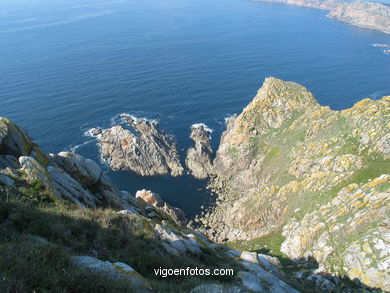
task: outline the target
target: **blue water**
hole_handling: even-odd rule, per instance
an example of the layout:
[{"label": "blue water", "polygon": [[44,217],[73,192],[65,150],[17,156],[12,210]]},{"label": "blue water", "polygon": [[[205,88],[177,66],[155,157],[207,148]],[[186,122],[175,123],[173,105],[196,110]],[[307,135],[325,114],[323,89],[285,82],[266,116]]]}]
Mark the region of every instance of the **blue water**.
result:
[{"label": "blue water", "polygon": [[[28,129],[33,138],[47,151],[52,152],[73,149],[86,156],[99,160],[97,146],[92,139],[83,135],[86,130],[94,126],[108,127],[115,116],[121,113],[129,113],[137,116],[160,119],[162,128],[175,136],[182,154],[192,144],[188,136],[191,123],[203,122],[214,129],[212,146],[217,147],[220,134],[224,129],[224,118],[240,111],[252,99],[265,77],[273,76],[302,83],[312,91],[322,105],[328,105],[335,109],[342,109],[365,97],[377,98],[390,92],[390,56],[383,54],[382,49],[371,47],[373,43],[390,43],[390,35],[351,26],[325,18],[326,12],[314,9],[242,0],[145,0],[141,1],[87,0],[0,1],[0,116],[6,116]],[[161,177],[143,178],[129,172],[112,172],[103,166],[110,176],[121,188],[134,192],[142,187],[158,191],[166,201],[183,208],[191,217],[199,212],[200,205],[208,202],[210,196],[204,189],[204,182],[194,180],[188,176],[177,178]]]}]

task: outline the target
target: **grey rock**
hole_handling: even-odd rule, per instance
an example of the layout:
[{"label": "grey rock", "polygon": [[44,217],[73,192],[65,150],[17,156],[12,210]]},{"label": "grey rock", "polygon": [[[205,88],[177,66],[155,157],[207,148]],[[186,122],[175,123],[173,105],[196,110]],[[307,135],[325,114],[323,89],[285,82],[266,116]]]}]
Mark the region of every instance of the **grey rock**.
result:
[{"label": "grey rock", "polygon": [[65,170],[80,181],[83,185],[91,186],[97,183],[100,178],[102,174],[101,168],[93,161],[89,159],[86,159],[80,155],[69,152],[60,152],[56,157],[62,164]]},{"label": "grey rock", "polygon": [[208,177],[212,172],[213,168],[212,163],[212,154],[213,152],[210,143],[210,137],[211,131],[203,124],[195,124],[190,128],[192,129],[190,137],[195,143],[195,147],[188,149],[187,154],[186,161],[186,165],[190,170],[192,174],[195,178],[203,179]]},{"label": "grey rock", "polygon": [[169,174],[172,176],[178,176],[183,174],[184,170],[181,165],[177,149],[173,137],[160,130],[157,122],[151,122],[145,119],[136,119],[132,116],[123,114],[122,117],[127,123],[131,130],[126,129],[119,125],[113,127],[104,131],[98,138],[100,148],[103,158],[108,160],[111,168],[115,170],[122,169],[127,170],[131,170],[143,176]]},{"label": "grey rock", "polygon": [[138,273],[134,269],[128,265],[124,263],[119,262],[113,263],[107,261],[103,261],[93,257],[87,256],[74,256],[72,259],[73,263],[83,268],[96,272],[100,273],[105,276],[112,279],[120,279],[128,281],[133,288],[138,292],[143,293],[148,293],[153,292],[151,285]]}]

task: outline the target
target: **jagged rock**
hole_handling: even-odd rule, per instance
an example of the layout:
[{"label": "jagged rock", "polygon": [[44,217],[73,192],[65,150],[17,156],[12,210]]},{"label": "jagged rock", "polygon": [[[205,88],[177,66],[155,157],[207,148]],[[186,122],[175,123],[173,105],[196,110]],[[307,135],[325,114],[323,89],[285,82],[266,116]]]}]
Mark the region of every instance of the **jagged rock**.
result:
[{"label": "jagged rock", "polygon": [[50,175],[51,183],[54,188],[56,193],[59,193],[62,199],[66,199],[75,203],[80,206],[96,207],[98,200],[90,190],[75,179],[64,170],[60,168],[54,164],[48,164],[47,170]]},{"label": "jagged rock", "polygon": [[75,264],[83,268],[96,272],[100,273],[112,279],[119,279],[128,281],[131,286],[138,292],[143,293],[149,293],[154,292],[150,284],[138,273],[134,269],[128,265],[124,263],[118,262],[112,263],[107,261],[103,261],[93,257],[87,256],[75,256],[71,259]]},{"label": "jagged rock", "polygon": [[212,154],[213,152],[210,143],[210,138],[211,130],[203,124],[194,124],[191,128],[191,133],[190,137],[195,143],[195,147],[188,149],[187,154],[186,161],[186,165],[190,170],[192,174],[195,178],[202,179],[207,178],[212,172]]},{"label": "jagged rock", "polygon": [[143,119],[137,119],[129,115],[121,115],[133,131],[126,129],[119,125],[103,131],[98,137],[100,148],[103,158],[108,159],[111,168],[115,170],[122,169],[127,170],[131,170],[143,176],[148,176],[162,174],[169,174],[172,176],[178,176],[183,174],[184,170],[181,165],[175,142],[172,137],[159,129],[157,122],[153,122]]},{"label": "jagged rock", "polygon": [[56,157],[62,164],[65,170],[73,176],[77,178],[83,184],[87,186],[91,186],[97,183],[100,178],[102,174],[101,168],[93,161],[89,159],[86,159],[80,155],[69,152],[60,152]]},{"label": "jagged rock", "polygon": [[160,196],[152,191],[143,189],[136,192],[136,198],[142,199],[142,200],[156,208],[158,210],[169,216],[176,224],[180,226],[184,226],[187,224],[188,220],[185,215],[185,214],[180,208],[174,207],[173,207],[162,200]]},{"label": "jagged rock", "polygon": [[162,243],[163,247],[169,252],[176,255],[189,251],[193,253],[197,254],[201,253],[202,249],[202,245],[204,242],[200,243],[194,239],[183,235],[176,229],[172,228],[164,227],[159,224],[155,224],[154,229],[157,234],[161,240],[166,242]]}]

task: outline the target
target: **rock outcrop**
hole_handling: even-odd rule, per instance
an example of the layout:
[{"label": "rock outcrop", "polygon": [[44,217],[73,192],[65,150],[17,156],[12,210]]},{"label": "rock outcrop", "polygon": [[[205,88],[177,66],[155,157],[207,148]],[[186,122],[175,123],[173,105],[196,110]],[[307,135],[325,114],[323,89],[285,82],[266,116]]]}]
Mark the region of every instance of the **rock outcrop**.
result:
[{"label": "rock outcrop", "polygon": [[329,18],[335,19],[357,26],[372,29],[379,30],[388,34],[390,34],[390,6],[377,2],[360,1],[356,1],[347,3],[340,5],[332,10],[328,15]]},{"label": "rock outcrop", "polygon": [[[386,245],[388,224],[385,220],[390,211],[388,183],[378,184],[389,177],[390,167],[390,95],[379,100],[364,99],[349,109],[337,111],[319,105],[310,92],[301,85],[272,78],[267,78],[253,101],[240,114],[231,118],[223,135],[214,162],[215,177],[211,185],[219,195],[215,208],[201,219],[203,226],[200,230],[216,241],[233,240],[248,240],[281,230],[286,240],[282,250],[293,259],[313,257],[325,269],[333,274],[344,274],[352,279],[357,278],[369,286],[378,286],[387,288],[388,284]],[[360,244],[364,240],[367,247],[380,247],[374,252],[352,256],[348,254],[354,247],[361,252]],[[363,261],[362,265],[357,266],[359,259]],[[375,264],[369,260],[376,257]]]},{"label": "rock outcrop", "polygon": [[210,138],[211,130],[203,124],[194,124],[191,128],[191,133],[190,137],[195,143],[195,147],[187,150],[186,165],[191,173],[195,178],[202,179],[207,178],[212,172],[213,167],[212,164],[212,155],[213,151],[210,144]]},{"label": "rock outcrop", "polygon": [[110,167],[114,170],[131,170],[143,176],[147,176],[169,174],[172,176],[178,176],[183,174],[184,170],[181,165],[175,142],[171,136],[160,130],[157,122],[140,119],[135,118],[129,115],[123,114],[122,117],[130,128],[130,130],[118,125],[100,132],[97,128],[93,131],[98,139],[102,156],[103,158],[108,160]]},{"label": "rock outcrop", "polygon": [[107,261],[103,261],[93,257],[87,256],[75,256],[72,260],[74,264],[80,267],[91,271],[100,273],[106,276],[110,279],[116,280],[120,280],[128,282],[133,289],[140,293],[149,293],[154,292],[151,285],[138,273],[134,269],[128,265],[124,263],[118,262],[112,263]]},{"label": "rock outcrop", "polygon": [[283,229],[283,234],[286,238],[281,247],[281,251],[293,259],[299,259],[313,257],[328,270],[340,274],[346,274],[352,279],[357,279],[364,284],[374,288],[379,288],[390,291],[390,223],[389,219],[390,201],[390,175],[383,175],[363,184],[351,184],[341,190],[334,199],[312,212],[307,214],[300,220],[293,218]]},{"label": "rock outcrop", "polygon": [[186,218],[185,214],[180,208],[174,207],[163,201],[159,195],[149,190],[147,190],[143,189],[136,192],[136,198],[143,200],[146,203],[154,207],[159,211],[166,214],[167,215],[171,218],[173,222],[180,226],[184,226],[188,223],[188,219]]},{"label": "rock outcrop", "polygon": [[345,22],[352,25],[381,31],[388,34],[390,33],[390,6],[379,2],[357,0],[359,1],[329,0],[256,0],[263,2],[271,2],[308,7],[331,11],[327,16],[328,18],[335,19]]}]

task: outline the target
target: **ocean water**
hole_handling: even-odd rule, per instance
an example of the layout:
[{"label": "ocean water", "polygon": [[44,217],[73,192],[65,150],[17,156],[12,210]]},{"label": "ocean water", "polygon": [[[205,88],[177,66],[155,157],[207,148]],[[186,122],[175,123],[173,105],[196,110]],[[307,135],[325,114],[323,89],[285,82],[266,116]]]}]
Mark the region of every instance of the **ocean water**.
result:
[{"label": "ocean water", "polygon": [[[346,108],[364,97],[378,98],[390,92],[390,56],[383,54],[383,49],[372,47],[374,43],[390,43],[390,36],[376,31],[355,27],[325,18],[326,12],[314,9],[242,0],[142,0],[56,0],[17,0],[13,1],[0,1],[0,116],[6,116],[28,129],[33,138],[47,151],[55,153],[64,150],[72,150],[99,161],[98,149],[94,140],[83,134],[92,127],[107,127],[118,122],[118,114],[123,113],[160,120],[161,127],[176,138],[182,156],[192,143],[189,138],[190,126],[194,123],[205,123],[214,130],[212,137],[213,146],[217,147],[221,133],[225,129],[224,118],[241,111],[251,100],[266,77],[272,76],[301,83],[311,90],[321,104],[336,109]],[[192,217],[199,212],[200,206],[209,202],[210,196],[205,189],[205,182],[195,180],[188,176],[173,178],[164,176],[141,177],[129,172],[112,172],[101,162],[103,168],[120,188],[132,192],[144,188],[155,190],[167,201],[182,208]]]}]

